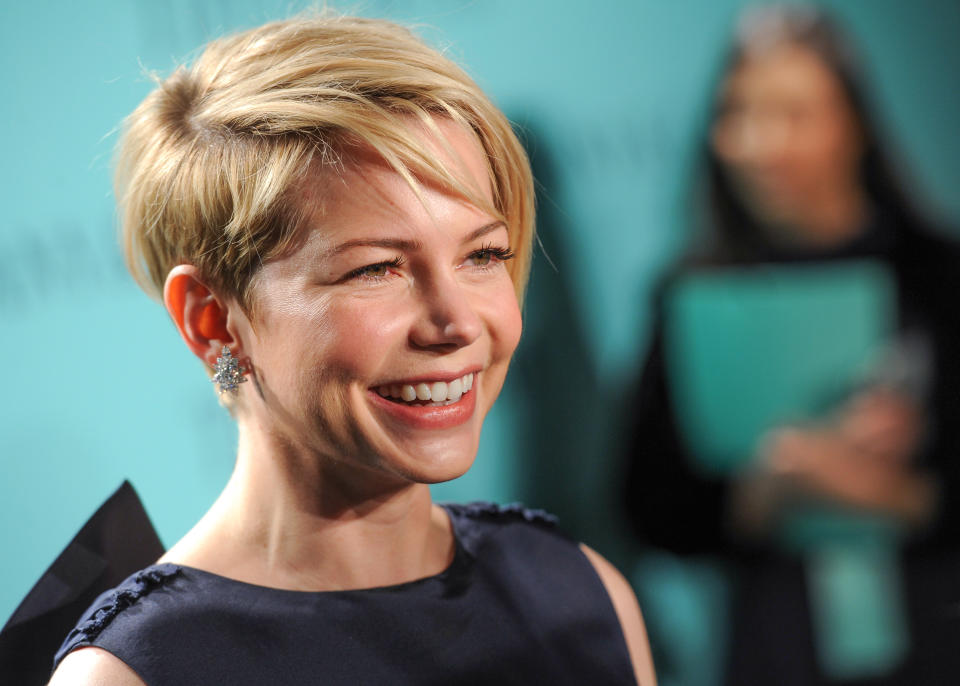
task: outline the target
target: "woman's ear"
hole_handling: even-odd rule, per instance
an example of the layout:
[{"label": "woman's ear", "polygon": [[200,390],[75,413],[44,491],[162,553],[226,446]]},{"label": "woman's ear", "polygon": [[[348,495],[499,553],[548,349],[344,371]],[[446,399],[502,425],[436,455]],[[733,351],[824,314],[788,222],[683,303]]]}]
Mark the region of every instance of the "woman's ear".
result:
[{"label": "woman's ear", "polygon": [[224,345],[230,346],[236,342],[229,329],[229,311],[227,305],[206,285],[193,265],[183,264],[173,268],[168,275],[164,286],[163,301],[181,336],[190,350],[212,368]]}]

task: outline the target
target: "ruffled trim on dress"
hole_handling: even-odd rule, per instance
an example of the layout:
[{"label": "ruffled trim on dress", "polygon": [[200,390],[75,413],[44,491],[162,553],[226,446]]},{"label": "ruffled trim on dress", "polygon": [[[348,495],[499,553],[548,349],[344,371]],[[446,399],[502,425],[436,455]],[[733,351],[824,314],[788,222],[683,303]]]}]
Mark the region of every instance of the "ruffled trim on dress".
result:
[{"label": "ruffled trim on dress", "polygon": [[173,565],[159,565],[144,569],[130,577],[115,589],[104,596],[100,605],[90,614],[90,618],[78,624],[69,634],[55,657],[54,664],[57,665],[65,655],[78,646],[92,644],[100,633],[123,611],[132,606],[146,595],[161,587],[180,574],[183,569]]},{"label": "ruffled trim on dress", "polygon": [[520,503],[514,503],[503,505],[482,501],[465,504],[444,504],[445,507],[459,514],[474,518],[503,519],[521,520],[530,523],[542,525],[552,528],[557,526],[558,522],[557,517],[543,510],[526,508]]},{"label": "ruffled trim on dress", "polygon": [[[496,536],[511,525],[527,525],[549,532],[553,535],[565,536],[558,527],[556,517],[542,510],[527,508],[518,503],[502,505],[481,501],[465,504],[445,503],[441,505],[450,513],[458,545],[458,555],[453,565],[457,566],[456,560],[473,559],[477,556],[488,537]],[[461,559],[461,552],[467,556]]]}]

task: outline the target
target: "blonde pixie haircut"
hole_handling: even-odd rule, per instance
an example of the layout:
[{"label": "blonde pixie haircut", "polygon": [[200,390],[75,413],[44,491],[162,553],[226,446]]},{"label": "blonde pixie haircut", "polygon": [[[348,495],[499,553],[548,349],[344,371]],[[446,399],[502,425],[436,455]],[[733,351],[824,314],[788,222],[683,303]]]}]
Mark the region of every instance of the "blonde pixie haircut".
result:
[{"label": "blonde pixie haircut", "polygon": [[[419,183],[432,183],[480,207],[505,223],[516,259],[507,263],[518,298],[522,298],[528,274],[534,227],[533,183],[527,156],[505,117],[459,67],[401,27],[387,21],[322,15],[280,21],[211,42],[192,66],[178,68],[151,93],[127,119],[119,146],[116,188],[126,260],[133,276],[148,293],[159,298],[169,271],[179,263],[192,263],[215,291],[251,308],[250,282],[260,266],[294,245],[306,212],[295,199],[297,185],[307,173],[338,174],[354,149],[373,150],[419,191]],[[440,134],[434,118],[445,117],[472,130],[486,155],[493,194],[493,208],[454,170],[448,169],[429,151],[417,128]]]}]

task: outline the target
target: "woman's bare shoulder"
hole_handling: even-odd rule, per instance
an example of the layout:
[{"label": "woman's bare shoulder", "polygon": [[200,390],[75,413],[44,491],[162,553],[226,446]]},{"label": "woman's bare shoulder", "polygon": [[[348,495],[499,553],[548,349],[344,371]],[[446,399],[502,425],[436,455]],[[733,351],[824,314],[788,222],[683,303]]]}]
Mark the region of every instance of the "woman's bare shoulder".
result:
[{"label": "woman's bare shoulder", "polygon": [[592,564],[605,587],[619,619],[639,686],[656,686],[656,679],[653,662],[645,626],[635,594],[627,581],[615,566],[598,553],[584,544],[580,544],[581,549]]},{"label": "woman's bare shoulder", "polygon": [[122,661],[107,651],[96,647],[84,647],[73,651],[65,657],[57,668],[48,686],[147,686],[136,673]]}]

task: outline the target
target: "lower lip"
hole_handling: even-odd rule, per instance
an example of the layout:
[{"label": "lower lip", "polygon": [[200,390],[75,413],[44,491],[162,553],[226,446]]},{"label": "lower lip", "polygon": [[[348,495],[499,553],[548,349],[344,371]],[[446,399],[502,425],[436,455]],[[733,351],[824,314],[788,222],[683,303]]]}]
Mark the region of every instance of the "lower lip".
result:
[{"label": "lower lip", "polygon": [[425,429],[440,429],[456,427],[465,423],[472,417],[476,404],[475,400],[476,392],[474,388],[460,397],[457,402],[446,405],[431,406],[427,405],[419,406],[397,403],[386,399],[373,390],[368,390],[368,394],[375,405],[396,419],[416,428]]}]

